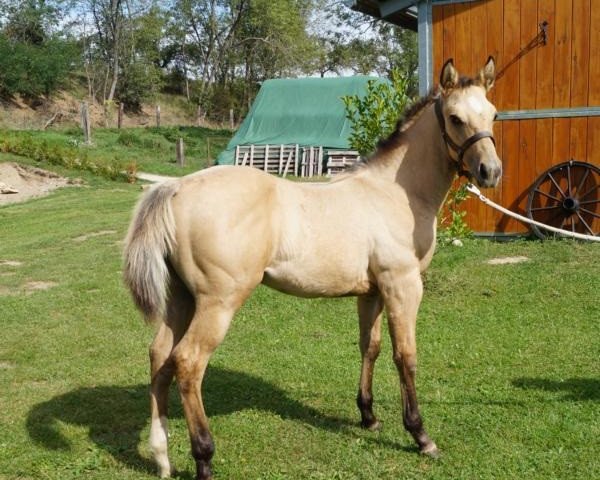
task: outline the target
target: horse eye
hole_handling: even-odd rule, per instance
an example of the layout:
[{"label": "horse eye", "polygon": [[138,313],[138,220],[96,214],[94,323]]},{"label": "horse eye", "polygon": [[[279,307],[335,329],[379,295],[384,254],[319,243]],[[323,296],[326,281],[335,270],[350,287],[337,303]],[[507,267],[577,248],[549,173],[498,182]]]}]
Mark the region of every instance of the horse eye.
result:
[{"label": "horse eye", "polygon": [[454,115],[450,115],[450,119],[452,123],[456,126],[460,126],[464,124],[464,123],[458,116]]}]

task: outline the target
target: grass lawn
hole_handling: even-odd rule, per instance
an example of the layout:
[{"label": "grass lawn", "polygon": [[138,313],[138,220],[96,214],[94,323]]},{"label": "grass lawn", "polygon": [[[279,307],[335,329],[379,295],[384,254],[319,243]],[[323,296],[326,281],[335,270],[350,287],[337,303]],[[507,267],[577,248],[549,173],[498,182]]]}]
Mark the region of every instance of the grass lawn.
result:
[{"label": "grass lawn", "polygon": [[[438,462],[420,456],[402,425],[398,383],[387,336],[375,373],[375,410],[384,424],[379,434],[360,430],[354,401],[359,375],[358,332],[353,299],[301,300],[260,287],[238,314],[225,341],[213,357],[204,386],[205,402],[217,448],[214,460],[215,479],[585,479],[600,478],[600,300],[600,245],[564,241],[495,243],[483,240],[466,240],[464,248],[441,247],[425,277],[425,295],[418,321],[419,369],[417,383],[423,416],[429,432],[444,454]],[[26,203],[0,207],[0,433],[0,479],[156,479],[147,444],[149,425],[147,348],[153,333],[139,318],[122,284],[120,250],[132,207],[140,192],[139,186],[90,178],[86,187],[70,187]],[[179,398],[172,388],[170,454],[179,479],[193,479],[193,464]],[[520,255],[529,261],[510,265],[488,265],[489,258]]]}]

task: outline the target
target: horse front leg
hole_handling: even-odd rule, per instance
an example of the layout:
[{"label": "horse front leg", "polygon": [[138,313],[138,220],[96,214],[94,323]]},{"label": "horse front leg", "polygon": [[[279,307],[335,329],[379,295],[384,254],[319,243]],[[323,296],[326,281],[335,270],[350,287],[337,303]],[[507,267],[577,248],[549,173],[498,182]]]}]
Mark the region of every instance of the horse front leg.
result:
[{"label": "horse front leg", "polygon": [[436,445],[430,438],[424,428],[418,405],[415,382],[417,361],[416,344],[416,321],[418,308],[422,297],[423,288],[419,270],[415,269],[401,274],[391,274],[384,283],[382,290],[388,314],[389,329],[392,342],[393,354],[393,359],[399,373],[403,408],[403,422],[406,429],[412,436],[417,444],[421,453],[434,457],[438,457],[439,453]]},{"label": "horse front leg", "polygon": [[362,427],[372,430],[378,430],[381,426],[373,412],[373,402],[372,385],[374,365],[380,353],[381,335],[381,322],[383,306],[382,296],[378,293],[374,295],[359,296],[357,301],[360,337],[359,342],[362,363],[360,377],[359,388],[356,402],[361,415],[361,423]]}]

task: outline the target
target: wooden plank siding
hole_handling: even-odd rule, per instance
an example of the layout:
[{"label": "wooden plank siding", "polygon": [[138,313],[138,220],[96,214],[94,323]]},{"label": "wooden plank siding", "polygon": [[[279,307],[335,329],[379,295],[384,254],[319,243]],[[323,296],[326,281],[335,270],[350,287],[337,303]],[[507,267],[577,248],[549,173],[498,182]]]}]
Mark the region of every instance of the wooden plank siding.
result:
[{"label": "wooden plank siding", "polygon": [[[600,106],[600,0],[489,0],[480,2],[433,5],[433,51],[434,81],[437,82],[442,65],[449,58],[454,58],[456,67],[463,74],[474,75],[490,54],[495,57],[498,70],[506,69],[490,94],[490,98],[499,111]],[[494,128],[499,155],[503,159],[504,173],[498,189],[484,193],[499,204],[524,215],[529,188],[542,173],[554,165],[572,159],[600,164],[600,117],[580,117],[499,121]],[[477,232],[526,233],[528,227],[496,212],[474,200],[466,202],[468,224]],[[523,54],[522,50],[537,36],[541,21],[549,21],[547,42]]]}]

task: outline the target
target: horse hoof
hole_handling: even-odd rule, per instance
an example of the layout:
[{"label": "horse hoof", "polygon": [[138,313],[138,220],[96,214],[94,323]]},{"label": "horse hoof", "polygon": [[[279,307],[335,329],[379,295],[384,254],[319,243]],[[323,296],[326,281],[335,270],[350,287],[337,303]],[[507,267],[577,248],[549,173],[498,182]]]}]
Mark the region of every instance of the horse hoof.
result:
[{"label": "horse hoof", "polygon": [[366,429],[373,432],[380,431],[382,428],[382,423],[377,420],[375,420],[369,423],[362,423],[361,426]]},{"label": "horse hoof", "polygon": [[432,443],[425,446],[421,448],[420,453],[425,456],[426,456],[435,460],[439,459],[441,457],[441,453],[433,441]]}]

